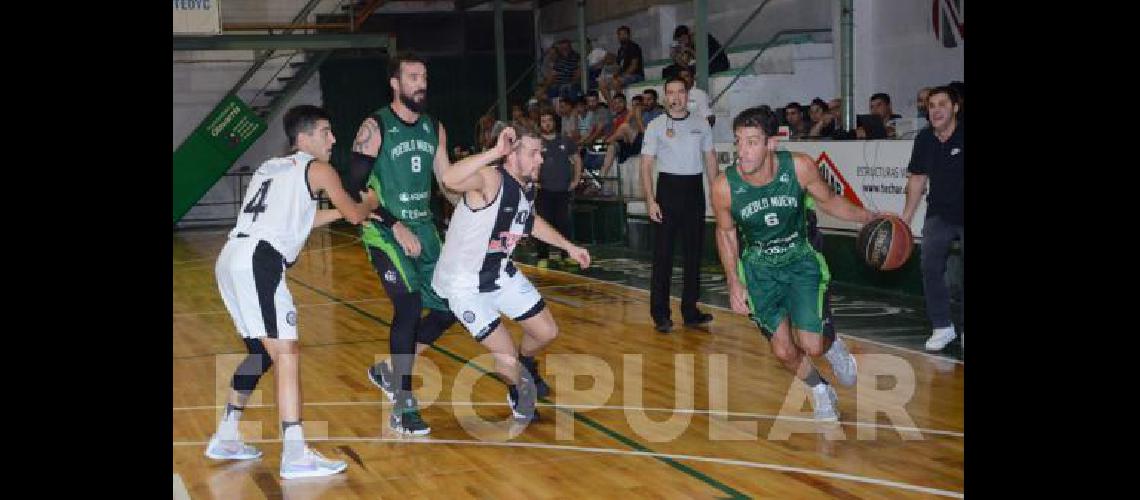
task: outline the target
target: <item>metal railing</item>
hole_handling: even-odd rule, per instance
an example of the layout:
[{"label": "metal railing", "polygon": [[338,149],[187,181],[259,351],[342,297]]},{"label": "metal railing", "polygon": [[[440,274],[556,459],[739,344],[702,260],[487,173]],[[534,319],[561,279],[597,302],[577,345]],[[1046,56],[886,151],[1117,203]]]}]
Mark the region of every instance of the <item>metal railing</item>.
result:
[{"label": "metal railing", "polygon": [[[536,61],[529,66],[506,90],[505,95],[508,96],[523,82],[527,75],[537,67],[538,62]],[[484,113],[478,116],[483,116],[491,113],[498,105],[501,100],[497,97]]]},{"label": "metal railing", "polygon": [[[184,217],[178,221],[178,226],[191,225],[212,225],[207,223],[216,223],[214,225],[226,225],[235,223],[241,212],[241,206],[248,188],[250,178],[254,175],[254,170],[245,165],[240,171],[223,173],[222,178],[232,178],[237,179],[232,188],[233,198],[227,201],[211,202],[198,202],[186,212],[188,216],[196,207],[223,206],[233,206],[233,215],[226,217],[206,217],[192,218]],[[318,199],[318,209],[332,208],[331,200],[322,192]]]},{"label": "metal railing", "polygon": [[765,42],[761,46],[754,56],[748,62],[737,69],[736,74],[726,87],[719,92],[709,103],[710,109],[744,74],[746,69],[750,68],[769,48],[773,47],[780,38],[789,35],[795,35],[817,33],[829,33],[831,29],[785,29],[776,33]]}]

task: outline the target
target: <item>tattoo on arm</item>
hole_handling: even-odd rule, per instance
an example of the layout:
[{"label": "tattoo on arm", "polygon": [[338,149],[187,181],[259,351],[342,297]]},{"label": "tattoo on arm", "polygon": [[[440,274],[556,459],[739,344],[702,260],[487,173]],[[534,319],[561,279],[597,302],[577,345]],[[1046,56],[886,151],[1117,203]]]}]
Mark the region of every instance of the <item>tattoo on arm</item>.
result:
[{"label": "tattoo on arm", "polygon": [[374,137],[378,137],[379,131],[375,121],[369,118],[362,125],[359,130],[353,145],[352,151],[364,154],[369,154],[366,150],[367,145],[372,141]]}]

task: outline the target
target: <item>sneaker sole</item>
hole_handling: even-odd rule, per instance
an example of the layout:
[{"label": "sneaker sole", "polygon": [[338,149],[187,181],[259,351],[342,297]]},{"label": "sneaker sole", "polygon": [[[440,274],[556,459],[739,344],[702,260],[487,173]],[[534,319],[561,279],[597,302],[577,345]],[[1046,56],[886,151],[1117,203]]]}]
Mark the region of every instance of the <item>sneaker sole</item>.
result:
[{"label": "sneaker sole", "polygon": [[959,337],[955,336],[955,337],[951,338],[944,343],[940,346],[934,347],[929,346],[931,345],[926,345],[924,346],[927,351],[935,352],[943,350],[945,347]]},{"label": "sneaker sole", "polygon": [[371,383],[382,391],[385,395],[389,403],[394,402],[394,392],[390,392],[381,385],[378,380],[374,379],[370,366],[366,371],[367,378]]},{"label": "sneaker sole", "polygon": [[255,455],[220,455],[212,453],[207,450],[204,455],[209,458],[216,460],[250,460],[259,458],[263,455],[260,451]]},{"label": "sneaker sole", "polygon": [[538,413],[536,408],[533,415],[529,417],[516,411],[513,403],[508,395],[507,399],[508,405],[511,409],[512,414],[512,418],[517,422],[523,423],[531,421],[535,421],[539,419]]},{"label": "sneaker sole", "polygon": [[422,436],[430,434],[431,428],[429,428],[417,431],[409,430],[401,426],[393,426],[389,421],[389,428],[393,431],[405,435],[418,436]]},{"label": "sneaker sole", "polygon": [[279,472],[279,475],[284,479],[295,479],[302,478],[321,477],[335,475],[344,472],[347,468],[347,464],[344,464],[343,466],[337,469],[318,469],[314,471],[297,472],[293,473]]}]

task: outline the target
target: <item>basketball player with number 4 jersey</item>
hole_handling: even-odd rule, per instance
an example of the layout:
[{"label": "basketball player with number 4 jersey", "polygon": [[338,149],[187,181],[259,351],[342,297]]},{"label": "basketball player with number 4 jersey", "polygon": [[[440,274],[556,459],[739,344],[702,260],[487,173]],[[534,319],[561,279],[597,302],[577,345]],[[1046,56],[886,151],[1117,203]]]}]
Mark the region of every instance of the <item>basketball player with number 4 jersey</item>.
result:
[{"label": "basketball player with number 4 jersey", "polygon": [[734,312],[748,314],[770,341],[773,353],[780,361],[812,390],[814,415],[817,420],[838,421],[837,395],[833,389],[820,375],[809,358],[824,355],[831,365],[840,384],[855,385],[857,372],[855,360],[841,340],[822,335],[824,296],[830,277],[824,257],[810,245],[807,227],[807,196],[813,197],[816,208],[837,218],[862,223],[869,222],[875,214],[840,197],[821,179],[814,161],[807,154],[776,150],[777,117],[767,105],[743,110],[732,122],[739,161],[715,180],[710,187],[717,224],[717,247],[729,286],[730,302]]},{"label": "basketball player with number 4 jersey", "polygon": [[[462,194],[454,213],[432,281],[433,288],[448,301],[452,311],[470,333],[495,356],[497,370],[509,383],[508,400],[515,420],[526,422],[539,418],[534,404],[546,385],[539,376],[534,357],[557,336],[557,327],[540,294],[510,259],[518,241],[530,235],[563,250],[584,269],[589,266],[590,256],[586,250],[571,243],[534,212],[535,180],[542,161],[542,139],[536,130],[516,130],[500,123],[496,145],[487,151],[464,159],[444,171],[442,178],[446,187]],[[522,343],[517,349],[510,334],[500,322],[502,313],[522,325],[524,333]],[[488,166],[502,158],[502,165]]]},{"label": "basketball player with number 4 jersey", "polygon": [[[303,105],[288,109],[283,118],[285,131],[294,152],[287,156],[268,160],[257,169],[251,179],[237,222],[216,262],[215,272],[221,297],[249,353],[236,370],[232,380],[232,389],[222,420],[207,446],[205,454],[211,459],[232,460],[257,459],[261,451],[243,442],[237,428],[244,406],[263,374],[276,364],[276,395],[283,436],[280,475],[286,479],[332,475],[344,471],[347,465],[344,461],[329,460],[305,445],[301,423],[300,368],[296,309],[284,278],[284,270],[295,263],[311,229],[344,218],[355,224],[360,224],[379,203],[376,192],[360,193],[364,203],[356,203],[343,188],[340,177],[328,162],[334,141],[327,112],[315,106]],[[318,194],[326,192],[336,209],[318,210]]]}]

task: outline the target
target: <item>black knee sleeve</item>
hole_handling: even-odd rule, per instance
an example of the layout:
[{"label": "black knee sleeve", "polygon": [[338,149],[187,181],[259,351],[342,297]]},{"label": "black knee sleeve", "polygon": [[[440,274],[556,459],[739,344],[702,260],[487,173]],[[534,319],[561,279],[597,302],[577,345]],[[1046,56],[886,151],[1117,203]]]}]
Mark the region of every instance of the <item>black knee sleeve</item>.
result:
[{"label": "black knee sleeve", "polygon": [[427,316],[423,317],[420,321],[420,326],[417,332],[417,343],[428,345],[432,344],[449,328],[458,321],[452,312],[436,310],[432,309]]},{"label": "black knee sleeve", "polygon": [[234,390],[247,395],[255,389],[262,375],[272,367],[273,362],[270,356],[259,339],[242,339],[249,353],[235,371],[231,385]]}]

